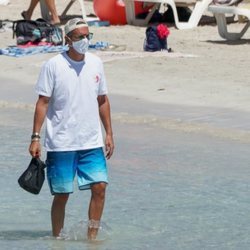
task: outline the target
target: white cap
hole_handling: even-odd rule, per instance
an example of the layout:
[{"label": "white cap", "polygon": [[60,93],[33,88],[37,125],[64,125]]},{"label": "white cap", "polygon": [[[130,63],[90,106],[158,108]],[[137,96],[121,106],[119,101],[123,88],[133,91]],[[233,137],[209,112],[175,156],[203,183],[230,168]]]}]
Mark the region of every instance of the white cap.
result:
[{"label": "white cap", "polygon": [[83,27],[88,27],[88,23],[87,25],[86,21],[81,18],[75,18],[71,19],[66,23],[64,28],[65,34],[66,35],[72,31],[78,28]]}]

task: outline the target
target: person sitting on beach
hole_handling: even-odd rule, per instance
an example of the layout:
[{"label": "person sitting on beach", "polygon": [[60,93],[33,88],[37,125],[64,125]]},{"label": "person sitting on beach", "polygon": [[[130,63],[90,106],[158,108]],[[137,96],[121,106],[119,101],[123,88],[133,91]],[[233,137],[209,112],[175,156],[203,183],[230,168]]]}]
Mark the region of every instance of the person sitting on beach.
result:
[{"label": "person sitting on beach", "polygon": [[[37,102],[34,116],[33,131],[29,152],[34,157],[40,157],[41,153],[40,138],[40,131],[44,121],[46,119],[45,145],[47,152],[47,177],[51,192],[54,198],[51,210],[51,215],[53,236],[58,237],[64,225],[65,207],[69,197],[69,194],[73,192],[73,182],[76,174],[78,181],[79,190],[91,189],[91,197],[89,205],[88,239],[95,239],[97,234],[104,206],[106,186],[108,182],[105,156],[108,160],[113,154],[114,146],[110,112],[110,107],[102,61],[94,54],[87,52],[91,35],[87,24],[82,18],[75,18],[68,21],[65,26],[65,38],[69,47],[68,51],[55,56],[45,63],[42,69],[36,85],[36,91],[39,96]],[[106,133],[105,143],[104,145],[103,140],[101,122]],[[105,154],[103,148],[105,144]]]},{"label": "person sitting on beach", "polygon": [[[51,14],[51,19],[50,23],[53,24],[60,24],[60,20],[58,15],[57,12],[55,4],[55,0],[45,0],[45,2]],[[31,20],[31,19],[33,12],[39,1],[40,0],[31,0],[29,7],[26,11],[24,11],[21,13],[22,17],[26,20]]]}]

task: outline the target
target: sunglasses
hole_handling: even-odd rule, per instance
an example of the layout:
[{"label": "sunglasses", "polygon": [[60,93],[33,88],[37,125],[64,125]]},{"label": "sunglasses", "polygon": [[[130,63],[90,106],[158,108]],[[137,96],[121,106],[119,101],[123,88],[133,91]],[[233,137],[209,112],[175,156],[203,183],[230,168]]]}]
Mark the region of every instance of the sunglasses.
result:
[{"label": "sunglasses", "polygon": [[89,40],[91,40],[93,37],[93,33],[88,33],[90,34],[86,34],[77,36],[72,36],[73,39],[77,41],[87,38]]}]

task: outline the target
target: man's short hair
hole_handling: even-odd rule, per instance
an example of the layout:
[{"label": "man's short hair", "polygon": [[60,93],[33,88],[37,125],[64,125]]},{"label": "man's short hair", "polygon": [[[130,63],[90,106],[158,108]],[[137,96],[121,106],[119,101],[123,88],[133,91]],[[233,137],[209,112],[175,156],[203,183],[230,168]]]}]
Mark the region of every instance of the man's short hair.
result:
[{"label": "man's short hair", "polygon": [[88,25],[86,21],[84,19],[80,18],[72,18],[74,19],[70,19],[66,24],[64,28],[65,34],[66,35],[67,35],[74,30],[81,27],[88,27]]}]

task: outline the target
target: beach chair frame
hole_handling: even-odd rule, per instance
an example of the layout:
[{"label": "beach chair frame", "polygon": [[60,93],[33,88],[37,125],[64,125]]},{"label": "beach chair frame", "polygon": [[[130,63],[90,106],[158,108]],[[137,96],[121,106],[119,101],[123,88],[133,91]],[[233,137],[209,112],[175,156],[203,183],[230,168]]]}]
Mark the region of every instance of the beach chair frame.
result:
[{"label": "beach chair frame", "polygon": [[[155,11],[160,8],[161,4],[165,4],[169,5],[172,9],[176,28],[181,30],[184,29],[191,29],[197,27],[202,16],[204,12],[208,11],[212,12],[215,17],[218,28],[219,35],[223,38],[227,40],[237,40],[241,39],[250,26],[250,9],[246,9],[235,6],[216,5],[212,4],[212,0],[124,0],[126,12],[127,23],[132,25],[141,26],[147,26]],[[226,18],[227,15],[238,16],[242,16],[247,17],[248,21],[244,24],[242,29],[238,32],[228,32],[228,24]],[[135,1],[149,3],[154,5],[151,10],[144,19],[140,19],[136,17],[135,12],[135,7],[134,5]],[[190,17],[187,22],[180,22],[178,16],[177,7],[192,7],[192,12]]]},{"label": "beach chair frame", "polygon": [[[208,7],[208,10],[214,14],[217,23],[219,35],[223,38],[227,40],[237,40],[241,39],[248,29],[250,25],[250,10],[238,7],[232,6],[212,5]],[[248,21],[244,24],[243,23],[243,28],[238,32],[229,32],[228,29],[228,25],[226,19],[226,15],[228,15],[229,14],[247,17]]]},{"label": "beach chair frame", "polygon": [[[154,5],[151,10],[147,15],[145,19],[140,19],[136,18],[135,13],[135,9],[134,4],[135,0],[128,0],[124,0],[126,11],[126,13],[127,23],[132,25],[141,26],[147,26],[149,22],[155,11],[159,8],[161,4],[165,4],[169,5],[172,9],[174,17],[176,27],[179,29],[189,29],[193,28],[197,26],[202,16],[207,9],[209,4],[211,4],[212,0],[177,0],[136,0],[137,1],[149,3],[155,4]],[[177,7],[192,7],[193,10],[189,19],[187,22],[180,22],[179,19],[177,11]]]},{"label": "beach chair frame", "polygon": [[[82,18],[85,20],[87,20],[85,7],[84,4],[84,0],[71,0],[70,1],[60,16],[61,19],[63,19],[65,18],[68,11],[75,2],[78,1],[78,2],[80,5],[82,14]],[[42,18],[48,21],[50,20],[50,16],[49,11],[46,5],[44,0],[40,0],[40,4],[41,14]]]}]

